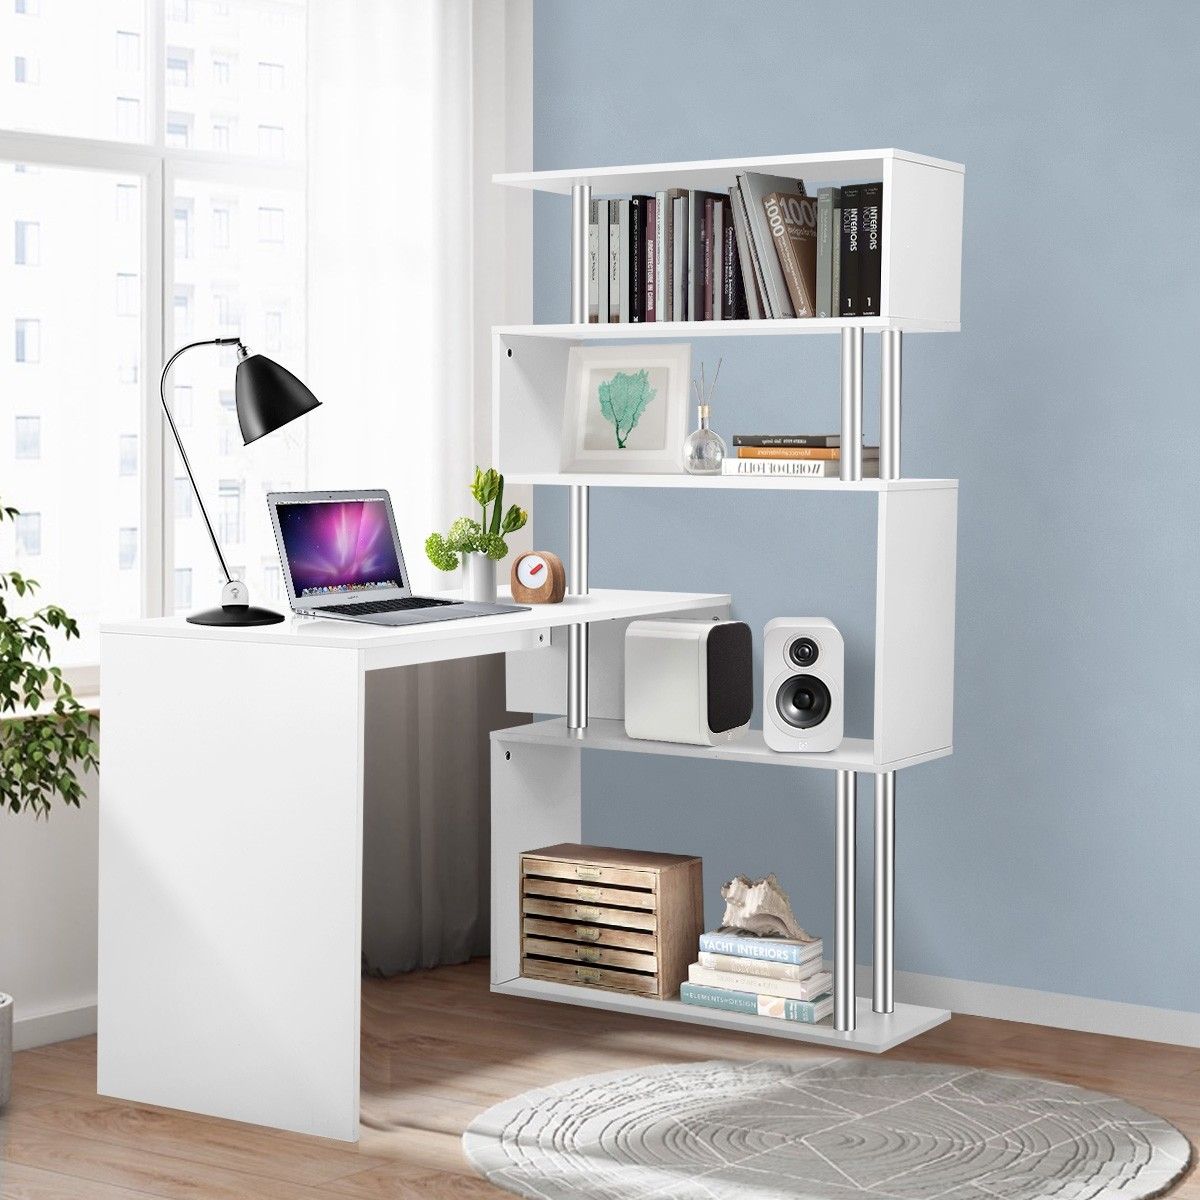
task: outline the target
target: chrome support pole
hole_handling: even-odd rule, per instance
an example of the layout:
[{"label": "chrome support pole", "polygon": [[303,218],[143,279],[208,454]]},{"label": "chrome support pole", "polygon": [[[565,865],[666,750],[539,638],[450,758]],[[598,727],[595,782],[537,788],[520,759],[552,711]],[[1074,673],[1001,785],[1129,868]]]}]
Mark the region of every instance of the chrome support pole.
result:
[{"label": "chrome support pole", "polygon": [[589,185],[573,185],[571,193],[571,259],[570,278],[571,282],[570,315],[571,323],[586,323],[588,314],[588,233],[590,210],[591,190]]},{"label": "chrome support pole", "polygon": [[859,328],[843,328],[841,332],[841,364],[840,387],[841,409],[841,444],[840,475],[841,481],[856,481],[862,479],[863,356],[863,330]]},{"label": "chrome support pole", "polygon": [[874,935],[873,958],[873,1012],[886,1014],[894,1012],[894,945],[895,829],[895,772],[886,772],[874,776]]},{"label": "chrome support pole", "polygon": [[901,475],[901,407],[902,363],[902,333],[898,330],[884,330],[881,335],[880,451],[880,479],[899,479]]},{"label": "chrome support pole", "polygon": [[[568,729],[581,736],[588,723],[589,626],[582,622],[568,626],[567,719]],[[588,594],[589,512],[589,487],[573,484],[569,489],[569,593],[575,597]]]},{"label": "chrome support pole", "polygon": [[855,974],[856,818],[857,780],[855,772],[838,770],[836,781],[835,864],[834,1028],[839,1031],[853,1031],[856,1026]]}]

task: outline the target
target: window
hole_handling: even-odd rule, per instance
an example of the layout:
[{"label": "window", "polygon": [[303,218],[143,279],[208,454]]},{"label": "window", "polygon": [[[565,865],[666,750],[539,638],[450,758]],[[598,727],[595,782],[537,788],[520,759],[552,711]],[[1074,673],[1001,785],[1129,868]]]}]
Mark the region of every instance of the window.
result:
[{"label": "window", "polygon": [[188,610],[192,605],[192,568],[175,568],[173,572],[173,606],[176,613]]},{"label": "window", "polygon": [[186,88],[190,85],[192,55],[190,51],[173,47],[168,49],[166,61],[166,82],[168,87]]},{"label": "window", "polygon": [[174,225],[174,243],[176,259],[187,259],[191,257],[191,206],[186,204],[177,204],[174,209],[173,219]]},{"label": "window", "polygon": [[138,475],[138,436],[133,434],[121,434],[118,440],[118,474],[122,477],[131,477]]},{"label": "window", "polygon": [[116,277],[116,311],[118,316],[129,316],[136,317],[140,311],[139,279],[137,275],[129,273],[118,273]]},{"label": "window", "polygon": [[15,361],[19,363],[40,363],[41,353],[40,319],[16,319],[15,324]]},{"label": "window", "polygon": [[38,512],[23,512],[15,517],[15,527],[16,552],[19,557],[35,557],[41,555],[42,543],[42,515]]},{"label": "window", "polygon": [[217,327],[224,333],[228,333],[234,330],[238,322],[237,300],[233,292],[226,290],[216,290],[213,297],[215,306]]},{"label": "window", "polygon": [[259,221],[259,241],[269,243],[280,243],[284,241],[284,213],[282,208],[268,207],[260,207],[258,211]]},{"label": "window", "polygon": [[260,155],[266,158],[282,158],[284,154],[284,129],[279,126],[259,124],[258,128],[259,142],[258,150]]},{"label": "window", "polygon": [[176,286],[173,301],[173,312],[175,336],[176,341],[183,341],[191,336],[191,304],[192,290],[190,286]]},{"label": "window", "polygon": [[121,527],[118,532],[118,566],[121,571],[129,570],[136,566],[138,553],[138,531],[136,527]]},{"label": "window", "polygon": [[118,137],[124,140],[138,140],[141,136],[141,117],[140,102],[137,98],[119,97],[116,100],[116,124]]},{"label": "window", "polygon": [[116,36],[116,67],[122,71],[137,71],[141,69],[141,39],[138,33],[127,31],[117,31]]},{"label": "window", "polygon": [[232,65],[230,59],[223,57],[214,57],[212,63],[213,84],[220,88],[226,88],[230,86],[232,77]]},{"label": "window", "polygon": [[243,484],[240,480],[222,479],[219,485],[217,518],[218,538],[223,545],[239,544],[243,541],[242,510]]},{"label": "window", "polygon": [[188,23],[191,19],[191,5],[190,0],[168,0],[167,9],[167,18],[169,22],[180,23]]},{"label": "window", "polygon": [[259,86],[262,91],[273,92],[279,92],[283,90],[284,84],[284,68],[282,63],[259,61],[258,68]]},{"label": "window", "polygon": [[232,413],[236,411],[235,391],[231,388],[223,388],[218,391],[218,402],[220,407],[223,411]]},{"label": "window", "polygon": [[268,562],[264,564],[262,573],[265,586],[265,596],[268,601],[278,602],[282,599],[281,576],[280,565],[276,562]]},{"label": "window", "polygon": [[38,69],[36,60],[29,56],[14,56],[14,81],[18,84],[32,84],[37,83]]},{"label": "window", "polygon": [[177,425],[181,427],[187,427],[192,424],[193,416],[193,390],[191,385],[184,385],[176,384],[173,389],[172,414]]},{"label": "window", "polygon": [[15,458],[19,460],[38,460],[41,456],[41,419],[37,416],[16,416],[15,421]]},{"label": "window", "polygon": [[230,245],[231,214],[229,207],[222,205],[217,205],[212,208],[212,244],[214,249],[228,249]]},{"label": "window", "polygon": [[229,121],[215,121],[212,126],[212,150],[219,152],[229,152],[231,144],[231,129]]},{"label": "window", "polygon": [[185,149],[190,146],[192,122],[190,115],[172,112],[167,114],[165,138],[167,147]]},{"label": "window", "polygon": [[40,224],[34,221],[16,220],[14,228],[14,265],[37,266],[40,259]]},{"label": "window", "polygon": [[18,15],[36,15],[39,11],[39,0],[14,0],[14,12]]},{"label": "window", "polygon": [[282,339],[282,324],[283,316],[281,311],[268,311],[265,315],[264,337],[265,347],[268,351],[278,352],[280,348]]},{"label": "window", "polygon": [[123,223],[135,220],[137,216],[138,208],[139,187],[134,184],[117,184],[116,189],[116,216],[118,221]]},{"label": "window", "polygon": [[186,476],[178,476],[174,478],[173,496],[175,516],[177,520],[190,518],[193,510],[193,492],[190,482]]}]

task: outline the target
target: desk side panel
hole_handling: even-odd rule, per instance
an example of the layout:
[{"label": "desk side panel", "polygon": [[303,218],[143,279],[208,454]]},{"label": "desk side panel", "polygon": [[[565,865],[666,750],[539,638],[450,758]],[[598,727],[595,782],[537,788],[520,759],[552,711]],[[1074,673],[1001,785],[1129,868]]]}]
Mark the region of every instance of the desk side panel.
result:
[{"label": "desk side panel", "polygon": [[99,852],[98,1090],[105,1095],[311,1134],[356,1141],[358,1134],[362,804],[363,684],[358,651],[106,634],[101,642],[104,695]]}]

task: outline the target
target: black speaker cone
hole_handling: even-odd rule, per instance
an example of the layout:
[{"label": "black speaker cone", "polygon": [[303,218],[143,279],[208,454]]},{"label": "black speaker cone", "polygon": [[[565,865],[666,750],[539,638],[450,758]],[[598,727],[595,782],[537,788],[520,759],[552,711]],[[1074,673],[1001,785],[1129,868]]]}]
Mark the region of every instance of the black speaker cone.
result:
[{"label": "black speaker cone", "polygon": [[823,680],[811,675],[797,675],[789,678],[779,687],[776,697],[776,708],[781,719],[789,726],[799,729],[808,729],[819,725],[827,719],[831,711],[832,701],[829,689]]},{"label": "black speaker cone", "polygon": [[819,656],[819,649],[815,641],[808,637],[799,637],[792,642],[788,649],[789,658],[794,665],[804,668],[811,667],[817,660]]}]

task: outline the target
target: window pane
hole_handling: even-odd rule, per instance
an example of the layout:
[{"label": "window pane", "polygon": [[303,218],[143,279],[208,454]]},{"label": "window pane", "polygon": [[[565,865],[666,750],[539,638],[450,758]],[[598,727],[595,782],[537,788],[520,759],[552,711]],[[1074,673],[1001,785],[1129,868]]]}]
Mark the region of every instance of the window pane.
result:
[{"label": "window pane", "polygon": [[223,4],[216,0],[169,0],[164,62],[168,116],[167,144],[183,136],[178,127],[186,116],[191,146],[201,149],[301,162],[305,149],[306,100],[304,84],[306,16],[304,0],[258,0],[254,3]]},{"label": "window pane", "polygon": [[7,61],[0,73],[0,127],[118,140],[144,140],[146,133],[142,122],[147,100],[145,63],[141,50],[146,38],[144,5],[130,0],[89,0],[70,3],[17,0],[0,5],[0,46],[7,51]]},{"label": "window pane", "polygon": [[16,220],[14,242],[15,242],[14,261],[16,265],[34,266],[39,264],[40,256],[40,227],[37,221]]},{"label": "window pane", "polygon": [[[61,605],[80,622],[82,638],[56,646],[56,661],[65,666],[98,661],[98,616],[139,613],[141,602],[139,531],[141,527],[140,438],[144,396],[137,384],[142,352],[142,238],[136,214],[142,210],[139,178],[108,172],[47,167],[20,173],[0,162],[0,227],[24,228],[25,265],[20,265],[21,233],[15,239],[16,254],[0,258],[0,413],[8,412],[0,429],[0,499],[22,511],[21,525],[0,524],[0,564],[18,555],[39,560],[30,572],[43,585],[36,599]],[[62,6],[43,4],[44,19]],[[119,215],[125,206],[135,215],[128,222]],[[127,530],[123,549],[116,535]]]},{"label": "window pane", "polygon": [[[252,352],[264,352],[303,379],[305,371],[305,217],[303,192],[180,178],[170,202],[176,209],[186,206],[191,213],[191,257],[174,259],[176,301],[174,330],[167,339],[173,347],[195,338],[237,334]],[[305,460],[309,419],[298,420],[245,448],[237,422],[234,384],[237,358],[232,348],[201,347],[180,359],[172,373],[178,415],[180,388],[191,387],[191,426],[180,430],[228,564],[243,569],[253,602],[272,602],[270,570],[278,561],[265,497],[268,490],[292,490],[307,487]],[[194,608],[218,603],[220,569],[187,489],[175,485],[174,566],[193,570]],[[281,240],[259,241],[259,210],[273,214],[268,223]],[[173,476],[185,476],[176,455]],[[234,5],[234,21],[243,9]]]}]

